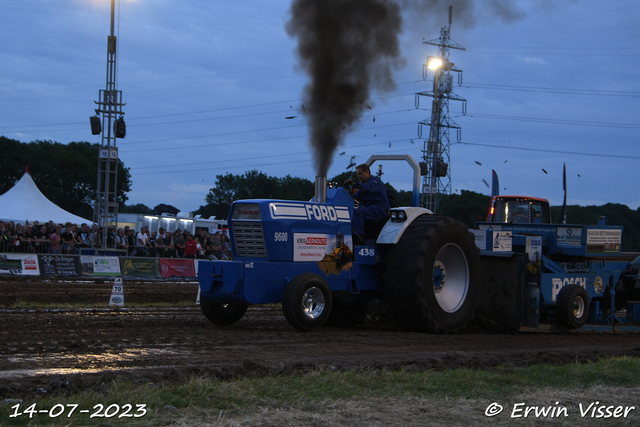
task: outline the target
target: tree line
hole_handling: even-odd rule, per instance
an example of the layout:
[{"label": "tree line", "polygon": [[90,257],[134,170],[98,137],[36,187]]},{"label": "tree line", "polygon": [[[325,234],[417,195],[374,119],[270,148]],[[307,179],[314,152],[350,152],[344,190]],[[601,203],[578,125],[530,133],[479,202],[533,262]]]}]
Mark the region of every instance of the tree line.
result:
[{"label": "tree line", "polygon": [[[24,173],[27,165],[34,180],[44,195],[55,204],[76,215],[92,219],[97,185],[98,151],[101,145],[84,142],[72,142],[65,144],[49,141],[34,141],[26,144],[0,135],[0,195],[11,189]],[[240,175],[226,174],[216,176],[216,182],[205,198],[205,204],[193,213],[208,217],[214,216],[220,219],[226,219],[233,201],[243,199],[310,200],[314,195],[314,183],[308,179],[286,176],[282,178],[272,177],[256,170],[252,170]],[[595,225],[603,215],[607,224],[624,226],[622,245],[624,251],[640,252],[640,208],[634,210],[625,205],[609,203],[601,206],[582,206],[572,205],[567,207],[568,224]],[[438,214],[457,218],[471,229],[477,221],[485,221],[490,201],[489,196],[462,189],[460,194],[442,195]],[[128,198],[127,194],[131,189],[131,177],[128,169],[119,159],[117,198],[120,212],[147,213],[178,213],[178,208],[162,203],[152,209],[143,204],[126,205]],[[412,192],[397,191],[396,198],[400,206],[411,206]],[[347,171],[328,180],[341,185],[346,178],[357,179],[354,172]],[[552,221],[559,222],[561,206],[551,206]]]},{"label": "tree line", "polygon": [[[100,144],[92,144],[88,142],[71,142],[67,144],[38,140],[26,143],[0,136],[0,195],[10,190],[24,174],[27,167],[39,190],[52,202],[67,211],[85,218],[92,218],[97,186],[98,159]],[[116,195],[118,203],[125,204],[128,199],[127,194],[131,188],[131,179],[129,170],[119,159],[118,164],[118,186]]]},{"label": "tree line", "polygon": [[[200,207],[195,213],[200,214],[204,217],[214,215],[218,218],[226,219],[233,201],[241,199],[251,199],[310,200],[314,195],[314,183],[307,179],[287,177],[283,178],[270,177],[261,172],[254,170],[241,175],[217,175],[215,187],[211,188],[205,199],[207,204]],[[633,210],[622,204],[609,203],[601,206],[567,206],[568,224],[587,225],[596,225],[602,216],[606,217],[606,225],[623,225],[622,250],[630,252],[640,252],[640,208]],[[461,221],[469,228],[473,228],[476,222],[481,222],[486,220],[490,202],[490,196],[463,189],[460,194],[442,195],[437,214],[456,218]],[[412,206],[412,192],[400,190],[395,192],[399,206]],[[354,173],[346,172],[327,180],[341,185],[347,177],[357,181]],[[552,222],[559,222],[561,206],[551,206]],[[387,183],[387,188],[394,188]]]}]

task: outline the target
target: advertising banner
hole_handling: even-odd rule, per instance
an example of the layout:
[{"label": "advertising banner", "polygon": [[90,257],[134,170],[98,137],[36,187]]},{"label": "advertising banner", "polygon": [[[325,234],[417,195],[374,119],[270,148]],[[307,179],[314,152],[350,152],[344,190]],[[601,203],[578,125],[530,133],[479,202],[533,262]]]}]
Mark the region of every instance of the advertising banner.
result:
[{"label": "advertising banner", "polygon": [[161,276],[165,278],[168,277],[195,277],[195,269],[193,259],[166,259],[160,258],[159,263]]},{"label": "advertising banner", "polygon": [[81,256],[81,264],[82,274],[87,275],[120,275],[120,266],[118,257],[87,256]]},{"label": "advertising banner", "polygon": [[493,251],[497,252],[501,251],[505,251],[509,252],[512,251],[512,231],[493,231]]},{"label": "advertising banner", "polygon": [[40,274],[38,266],[37,255],[17,254],[0,254],[0,273],[6,274],[27,275],[38,275]]},{"label": "advertising banner", "polygon": [[331,243],[330,236],[325,234],[298,233],[294,233],[294,240],[295,241],[293,262],[306,261],[322,261],[326,254],[331,251]]},{"label": "advertising banner", "polygon": [[126,276],[133,276],[156,277],[158,276],[158,271],[156,261],[157,259],[124,257],[125,258],[120,258],[122,263],[121,268],[122,274]]},{"label": "advertising banner", "polygon": [[601,253],[610,254],[618,254],[621,250],[621,243],[622,229],[587,229],[587,254]]},{"label": "advertising banner", "polygon": [[557,247],[577,247],[581,246],[582,236],[582,227],[558,227],[557,232]]},{"label": "advertising banner", "polygon": [[81,273],[80,259],[76,256],[64,255],[57,255],[54,254],[50,255],[44,255],[38,256],[38,261],[40,272],[40,274],[58,276],[71,276],[80,275]]}]

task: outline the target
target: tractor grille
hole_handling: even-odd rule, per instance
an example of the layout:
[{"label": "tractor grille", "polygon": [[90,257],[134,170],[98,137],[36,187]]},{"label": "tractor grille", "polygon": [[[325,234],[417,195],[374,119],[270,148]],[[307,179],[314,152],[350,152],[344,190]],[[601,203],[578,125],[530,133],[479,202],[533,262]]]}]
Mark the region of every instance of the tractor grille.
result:
[{"label": "tractor grille", "polygon": [[267,253],[266,246],[261,222],[257,221],[245,222],[239,221],[235,221],[232,223],[233,229],[234,243],[238,257],[263,258],[267,258]]}]

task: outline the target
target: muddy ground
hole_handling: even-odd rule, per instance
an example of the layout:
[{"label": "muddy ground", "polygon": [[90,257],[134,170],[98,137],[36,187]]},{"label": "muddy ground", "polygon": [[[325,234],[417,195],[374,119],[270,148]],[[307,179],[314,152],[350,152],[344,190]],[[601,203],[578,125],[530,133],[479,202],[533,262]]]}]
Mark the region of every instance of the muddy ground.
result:
[{"label": "muddy ground", "polygon": [[[167,383],[183,380],[194,374],[203,373],[225,379],[246,375],[293,374],[321,367],[332,369],[439,369],[464,366],[474,368],[523,366],[540,363],[567,363],[578,360],[594,360],[601,356],[622,355],[640,356],[640,334],[621,333],[501,333],[472,330],[454,335],[433,335],[402,332],[382,321],[368,317],[364,325],[353,328],[327,328],[305,333],[295,330],[287,324],[279,306],[251,306],[245,317],[235,325],[222,327],[211,324],[195,305],[197,282],[162,281],[144,282],[124,281],[125,307],[121,309],[107,307],[113,281],[28,279],[3,276],[0,280],[0,335],[0,399],[32,397],[53,392],[91,389],[116,378],[140,382]],[[97,308],[41,308],[25,305],[51,303],[61,306],[70,302],[102,305]],[[173,304],[168,307],[130,307],[141,302],[163,302]],[[193,306],[178,306],[181,301],[193,301]]]}]

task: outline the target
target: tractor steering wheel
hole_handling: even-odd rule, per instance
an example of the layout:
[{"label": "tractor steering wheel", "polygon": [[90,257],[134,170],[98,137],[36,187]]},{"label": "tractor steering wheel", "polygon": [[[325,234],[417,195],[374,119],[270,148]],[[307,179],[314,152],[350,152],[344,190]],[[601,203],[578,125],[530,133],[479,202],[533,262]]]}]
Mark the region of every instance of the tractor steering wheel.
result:
[{"label": "tractor steering wheel", "polygon": [[[354,192],[358,185],[357,183],[351,180],[347,180],[343,185],[343,189],[344,187],[349,193],[353,198],[354,196]],[[354,202],[356,205],[360,205],[364,202],[365,198],[365,194],[364,190],[361,188],[358,190],[361,192],[362,196],[362,201],[358,202],[354,197]]]}]

